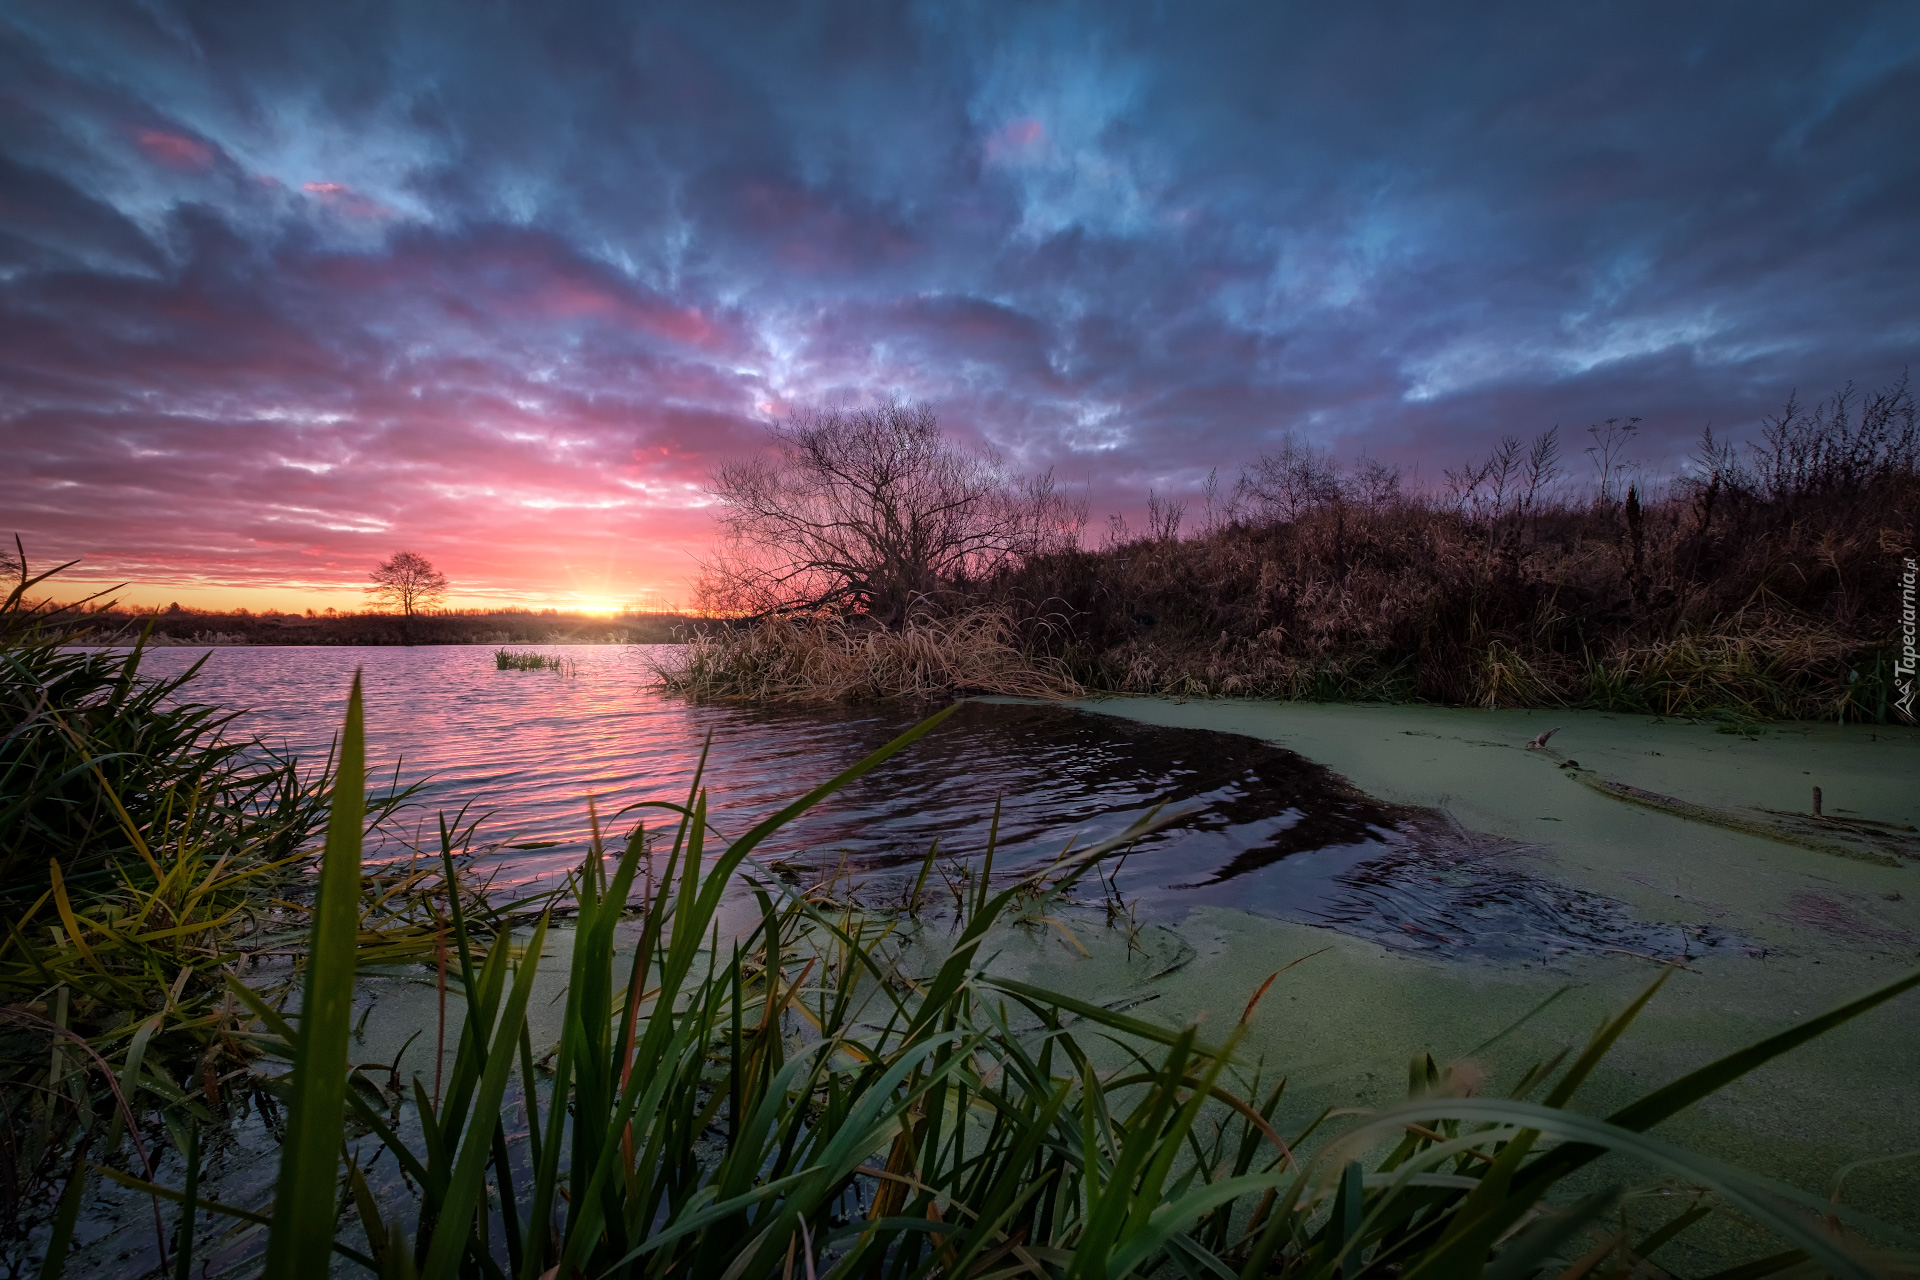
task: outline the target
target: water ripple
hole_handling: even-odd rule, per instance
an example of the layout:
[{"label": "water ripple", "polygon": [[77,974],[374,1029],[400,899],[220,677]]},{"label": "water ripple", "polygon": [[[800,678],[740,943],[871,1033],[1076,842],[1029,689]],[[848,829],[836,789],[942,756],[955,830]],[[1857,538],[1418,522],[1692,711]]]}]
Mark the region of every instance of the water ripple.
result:
[{"label": "water ripple", "polygon": [[[1126,862],[1119,887],[1159,913],[1210,903],[1263,912],[1420,950],[1510,958],[1648,945],[1647,935],[1624,908],[1529,870],[1528,850],[1470,837],[1431,812],[1384,804],[1295,752],[1238,735],[1159,727],[1062,707],[972,702],[906,752],[782,832],[763,852],[782,863],[830,867],[844,859],[870,879],[918,866],[933,839],[957,857],[978,855],[999,807],[1000,869],[1009,871],[1113,835],[1163,801],[1198,810],[1191,820],[1145,839]],[[917,715],[897,708],[786,709],[689,704],[652,691],[646,647],[567,647],[577,675],[497,670],[484,648],[225,648],[213,650],[193,688],[198,699],[245,710],[238,726],[302,757],[324,754],[339,726],[354,669],[364,669],[369,762],[426,788],[409,821],[416,836],[433,830],[435,815],[470,803],[504,884],[550,883],[577,864],[587,840],[589,795],[617,838],[632,825],[618,811],[639,800],[684,799],[709,738],[706,780],[715,826],[734,835],[910,727]],[[161,649],[146,660],[150,671],[177,671],[201,656],[199,650]]]}]

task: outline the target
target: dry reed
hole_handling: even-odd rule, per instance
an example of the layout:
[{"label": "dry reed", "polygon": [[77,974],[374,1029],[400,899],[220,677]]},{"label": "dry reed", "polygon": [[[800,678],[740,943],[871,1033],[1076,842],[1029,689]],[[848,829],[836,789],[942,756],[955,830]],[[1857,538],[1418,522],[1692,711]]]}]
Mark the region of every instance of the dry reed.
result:
[{"label": "dry reed", "polygon": [[1905,466],[1857,483],[1805,493],[1763,493],[1753,481],[1690,481],[1645,501],[1543,500],[1521,518],[1487,516],[1428,496],[1398,495],[1374,503],[1337,495],[1274,519],[1225,524],[1195,537],[1146,538],[1034,560],[986,588],[986,598],[1049,620],[1033,647],[1057,655],[1088,688],[1146,695],[1408,700],[1477,706],[1572,705],[1660,714],[1731,715],[1760,719],[1882,719],[1890,714],[1897,581],[1920,520],[1920,478]]},{"label": "dry reed", "polygon": [[1085,693],[1061,661],[1024,647],[1013,619],[1005,609],[981,607],[947,617],[915,616],[899,630],[888,630],[861,620],[827,616],[773,617],[749,626],[703,630],[652,664],[661,686],[669,691],[697,698],[778,702],[946,697],[972,693],[1044,698],[1072,698]]}]

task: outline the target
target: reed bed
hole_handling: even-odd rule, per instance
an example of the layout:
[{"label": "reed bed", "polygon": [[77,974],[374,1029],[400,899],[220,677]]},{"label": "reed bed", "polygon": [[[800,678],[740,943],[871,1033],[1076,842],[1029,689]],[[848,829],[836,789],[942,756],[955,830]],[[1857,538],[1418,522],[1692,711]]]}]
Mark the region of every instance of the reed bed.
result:
[{"label": "reed bed", "polygon": [[503,649],[493,651],[497,670],[514,670],[519,671],[548,670],[567,677],[577,675],[577,664],[573,659],[561,656],[543,654],[538,651]]},{"label": "reed bed", "polygon": [[1541,506],[1517,521],[1403,495],[1367,503],[1334,493],[1279,520],[1234,522],[1192,538],[1161,537],[1048,555],[944,597],[950,618],[927,610],[893,633],[864,618],[776,617],[700,634],[662,673],[664,687],[694,695],[773,700],[910,697],[971,691],[1065,697],[1088,691],[1179,697],[1229,696],[1332,701],[1418,701],[1482,707],[1562,706],[1753,721],[1791,719],[1887,720],[1894,699],[1896,577],[1920,515],[1920,480],[1899,472],[1851,493],[1776,498],[1683,492],[1638,508],[1629,523],[1619,502]]},{"label": "reed bed", "polygon": [[768,702],[941,698],[974,693],[1054,699],[1080,697],[1085,691],[1060,662],[1026,644],[1009,610],[982,607],[946,616],[914,615],[898,631],[874,625],[861,618],[814,614],[770,617],[749,625],[699,631],[667,656],[652,660],[660,687],[689,697]]},{"label": "reed bed", "polygon": [[[721,848],[710,847],[706,794],[698,777],[685,800],[635,807],[660,819],[658,833],[637,823],[614,858],[596,846],[570,885],[575,922],[560,1043],[541,1053],[527,1022],[553,914],[483,942],[454,908],[448,989],[469,1005],[448,1087],[436,1096],[413,1082],[414,1127],[398,1123],[403,1098],[348,1057],[361,877],[359,792],[343,792],[332,816],[297,1020],[236,979],[231,991],[291,1063],[279,1180],[272,1202],[238,1206],[201,1201],[192,1159],[180,1188],[117,1172],[192,1223],[200,1212],[267,1226],[266,1275],[318,1279],[340,1261],[392,1279],[458,1277],[968,1277],[1498,1277],[1659,1275],[1654,1257],[1710,1216],[1730,1213],[1777,1235],[1775,1250],[1723,1275],[1907,1275],[1917,1262],[1912,1239],[1824,1198],[1688,1153],[1646,1131],[1769,1061],[1919,985],[1917,972],[1685,1075],[1602,1118],[1573,1109],[1581,1087],[1672,973],[1667,971],[1581,1047],[1535,1065],[1498,1095],[1484,1094],[1477,1073],[1412,1058],[1407,1102],[1375,1111],[1328,1110],[1289,1136],[1274,1127],[1286,1080],[1240,1047],[1278,973],[1250,996],[1234,1026],[1170,1028],[993,974],[996,928],[1058,910],[1057,897],[1159,819],[995,889],[989,850],[952,930],[936,948],[911,917],[863,911],[757,873],[754,852],[793,819],[905,748],[944,717],[934,717]],[[718,932],[718,909],[737,876],[751,887],[760,920],[734,939]],[[380,1198],[368,1180],[375,1150],[404,1170],[403,1195]],[[186,1230],[174,1260],[182,1270],[226,1233]],[[343,771],[361,767],[358,687],[344,732]],[[625,957],[616,930],[636,915],[640,937]],[[1629,1168],[1652,1169],[1657,1185],[1628,1183]]]}]

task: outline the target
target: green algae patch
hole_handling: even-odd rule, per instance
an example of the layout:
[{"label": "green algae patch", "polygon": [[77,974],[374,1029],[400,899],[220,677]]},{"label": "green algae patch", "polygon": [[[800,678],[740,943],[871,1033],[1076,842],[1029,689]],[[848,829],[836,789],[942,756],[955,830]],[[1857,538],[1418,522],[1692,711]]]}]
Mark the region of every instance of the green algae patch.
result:
[{"label": "green algae patch", "polygon": [[[1496,1076],[1578,1041],[1661,962],[1685,967],[1589,1087],[1609,1102],[1908,969],[1920,955],[1920,863],[1890,865],[1843,858],[1603,795],[1528,742],[1559,726],[1551,745],[1597,777],[1737,814],[1806,804],[1820,785],[1828,816],[1910,826],[1920,820],[1920,731],[1879,726],[1794,725],[1734,736],[1707,724],[1591,712],[1481,711],[1421,707],[1147,699],[1090,700],[1082,710],[1153,724],[1247,735],[1299,752],[1384,802],[1443,810],[1468,830],[1528,847],[1527,872],[1626,903],[1639,917],[1670,930],[1671,942],[1647,954],[1568,955],[1540,963],[1400,952],[1328,930],[1215,905],[1195,908],[1172,925],[1199,954],[1158,984],[1153,1017],[1222,1016],[1282,962],[1325,948],[1278,983],[1249,1045],[1292,1074],[1294,1104],[1388,1096],[1403,1085],[1391,1067],[1416,1047],[1459,1057],[1564,986],[1568,994],[1476,1058]],[[1816,1187],[1848,1162],[1920,1148],[1920,1019],[1892,1014],[1809,1045],[1660,1129],[1675,1140],[1800,1185]],[[1864,1168],[1847,1180],[1848,1198],[1889,1221],[1920,1227],[1920,1178],[1899,1161]],[[1701,925],[1724,931],[1740,944],[1705,953],[1690,940]]]},{"label": "green algae patch", "polygon": [[1746,735],[1728,735],[1707,724],[1590,712],[1482,711],[1396,706],[1110,699],[1080,704],[1084,710],[1145,722],[1252,736],[1297,751],[1384,802],[1441,809],[1468,830],[1536,848],[1542,865],[1566,883],[1622,900],[1646,918],[1681,927],[1709,922],[1745,937],[1770,958],[1830,961],[1845,954],[1911,959],[1920,954],[1920,864],[1887,865],[1837,858],[1600,794],[1550,753],[1525,749],[1540,732],[1559,727],[1551,745],[1598,778],[1734,814],[1787,808],[1822,786],[1828,815],[1910,826],[1920,823],[1920,731],[1873,726],[1798,725]]}]

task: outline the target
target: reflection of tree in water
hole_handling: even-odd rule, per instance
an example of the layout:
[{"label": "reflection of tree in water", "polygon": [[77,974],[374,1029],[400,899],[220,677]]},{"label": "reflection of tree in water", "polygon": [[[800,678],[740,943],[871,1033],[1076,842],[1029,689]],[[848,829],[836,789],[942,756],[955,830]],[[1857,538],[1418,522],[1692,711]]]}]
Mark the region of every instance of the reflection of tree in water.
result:
[{"label": "reflection of tree in water", "polygon": [[[1526,847],[1468,832],[1440,813],[1376,800],[1323,766],[1275,745],[1239,735],[1160,727],[1058,707],[969,703],[941,728],[798,824],[783,848],[824,866],[845,859],[862,872],[918,865],[935,837],[946,854],[973,859],[984,849],[997,799],[1001,803],[998,867],[1009,870],[1115,833],[1159,803],[1199,810],[1192,819],[1143,839],[1127,864],[1126,888],[1170,909],[1209,901],[1329,927],[1401,949],[1507,958],[1619,949],[1666,955],[1717,944],[1720,938],[1637,922],[1624,904],[1525,871]],[[818,710],[756,714],[755,733],[790,733],[813,744],[804,781],[827,775],[916,722],[897,711],[850,712],[825,736]]]}]

